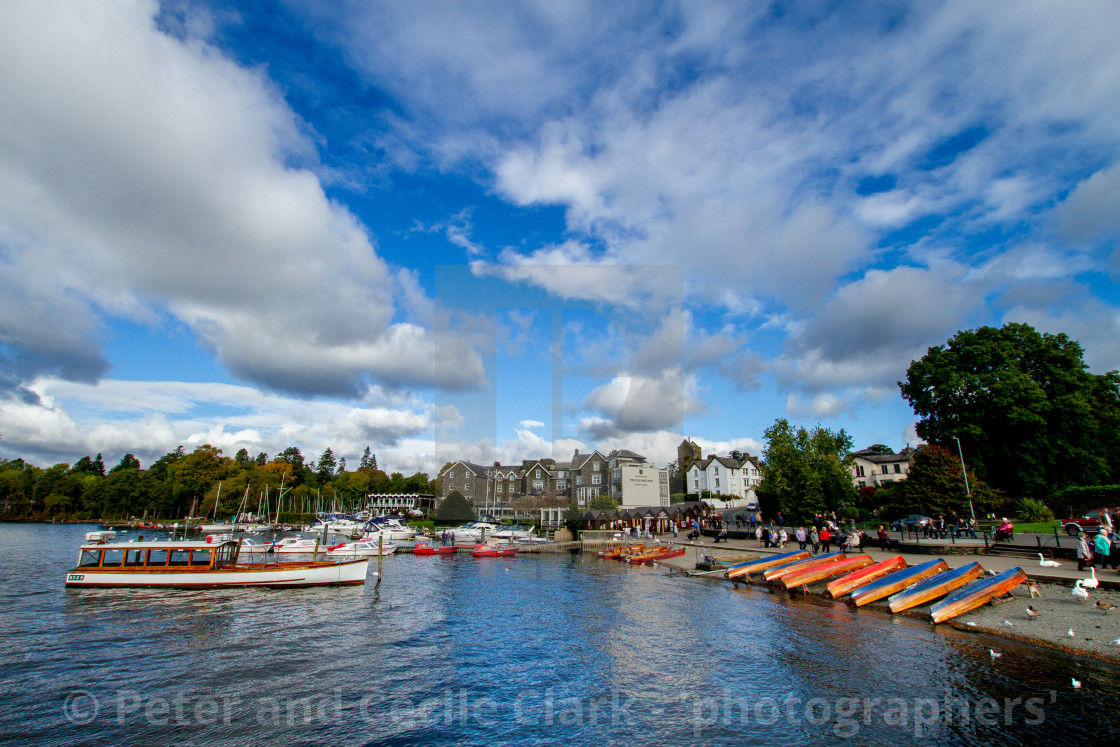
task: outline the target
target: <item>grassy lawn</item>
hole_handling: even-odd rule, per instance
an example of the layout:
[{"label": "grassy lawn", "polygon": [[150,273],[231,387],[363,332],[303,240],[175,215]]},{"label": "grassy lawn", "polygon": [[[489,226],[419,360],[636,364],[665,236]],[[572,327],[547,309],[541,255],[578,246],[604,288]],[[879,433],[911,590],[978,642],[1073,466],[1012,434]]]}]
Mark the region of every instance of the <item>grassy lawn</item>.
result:
[{"label": "grassy lawn", "polygon": [[1061,526],[1060,522],[1053,522],[1027,523],[1014,523],[1014,531],[1018,533],[1022,532],[1052,534],[1056,528],[1060,534],[1064,535],[1065,533]]}]

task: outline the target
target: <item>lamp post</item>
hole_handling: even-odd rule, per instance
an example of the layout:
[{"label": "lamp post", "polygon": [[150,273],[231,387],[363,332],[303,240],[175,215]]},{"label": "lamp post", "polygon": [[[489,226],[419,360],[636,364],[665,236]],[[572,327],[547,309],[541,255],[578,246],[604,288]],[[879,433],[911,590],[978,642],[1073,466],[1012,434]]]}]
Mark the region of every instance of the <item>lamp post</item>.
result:
[{"label": "lamp post", "polygon": [[966,497],[968,497],[970,506],[970,513],[973,520],[975,516],[970,490],[968,483],[967,474],[963,457],[963,449],[959,437],[953,436],[958,445],[958,450],[964,478],[966,490]]}]

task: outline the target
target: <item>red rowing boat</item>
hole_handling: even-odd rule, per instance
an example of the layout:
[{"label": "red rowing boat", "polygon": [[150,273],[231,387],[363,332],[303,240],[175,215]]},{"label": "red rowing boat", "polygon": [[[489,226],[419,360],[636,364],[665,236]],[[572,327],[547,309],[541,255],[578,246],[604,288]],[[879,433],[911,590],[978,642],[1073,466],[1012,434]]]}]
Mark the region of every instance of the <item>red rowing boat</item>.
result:
[{"label": "red rowing boat", "polygon": [[826,592],[834,599],[838,599],[865,585],[896,571],[907,567],[905,559],[901,556],[897,556],[853,572],[831,582],[826,587]]}]

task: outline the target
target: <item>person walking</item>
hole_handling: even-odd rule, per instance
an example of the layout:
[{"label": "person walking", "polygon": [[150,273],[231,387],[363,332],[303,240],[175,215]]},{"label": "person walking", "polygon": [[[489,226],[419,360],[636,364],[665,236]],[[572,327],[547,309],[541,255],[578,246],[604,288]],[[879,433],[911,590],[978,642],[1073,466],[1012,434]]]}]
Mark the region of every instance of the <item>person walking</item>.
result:
[{"label": "person walking", "polygon": [[826,554],[830,552],[831,534],[827,526],[820,531],[820,536],[821,550]]},{"label": "person walking", "polygon": [[799,550],[803,552],[806,548],[807,535],[804,527],[798,527],[795,533],[795,537],[799,544]]},{"label": "person walking", "polygon": [[1110,549],[1110,540],[1108,530],[1102,527],[1098,532],[1094,540],[1094,566],[1098,561],[1102,570],[1106,567],[1109,561]]},{"label": "person walking", "polygon": [[758,543],[758,547],[763,547],[763,529],[760,523],[755,529],[755,536]]},{"label": "person walking", "polygon": [[888,534],[884,525],[880,525],[877,534],[881,551],[885,552],[889,551],[889,539]]},{"label": "person walking", "polygon": [[1077,539],[1077,550],[1078,570],[1083,571],[1087,565],[1093,567],[1093,554],[1084,531],[1079,531]]},{"label": "person walking", "polygon": [[820,538],[819,533],[816,527],[813,527],[809,535],[809,539],[812,545],[814,555],[818,553],[820,549]]}]

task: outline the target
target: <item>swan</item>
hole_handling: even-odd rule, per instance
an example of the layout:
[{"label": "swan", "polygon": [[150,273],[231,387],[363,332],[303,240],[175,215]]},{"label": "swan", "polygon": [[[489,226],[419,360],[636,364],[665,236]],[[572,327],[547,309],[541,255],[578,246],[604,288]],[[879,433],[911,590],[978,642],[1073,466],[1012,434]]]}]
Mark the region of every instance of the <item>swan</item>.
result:
[{"label": "swan", "polygon": [[1099,582],[1095,576],[1095,568],[1091,566],[1090,568],[1091,574],[1091,579],[1083,580],[1081,585],[1085,588],[1090,588],[1095,589],[1099,587]]},{"label": "swan", "polygon": [[1055,561],[1049,560],[1045,560],[1042,554],[1038,553],[1040,560],[1039,565],[1043,567],[1047,567],[1056,568],[1061,566],[1061,564]]},{"label": "swan", "polygon": [[1087,600],[1089,596],[1088,591],[1082,587],[1082,580],[1076,580],[1075,586],[1072,591],[1073,596],[1081,600]]}]

